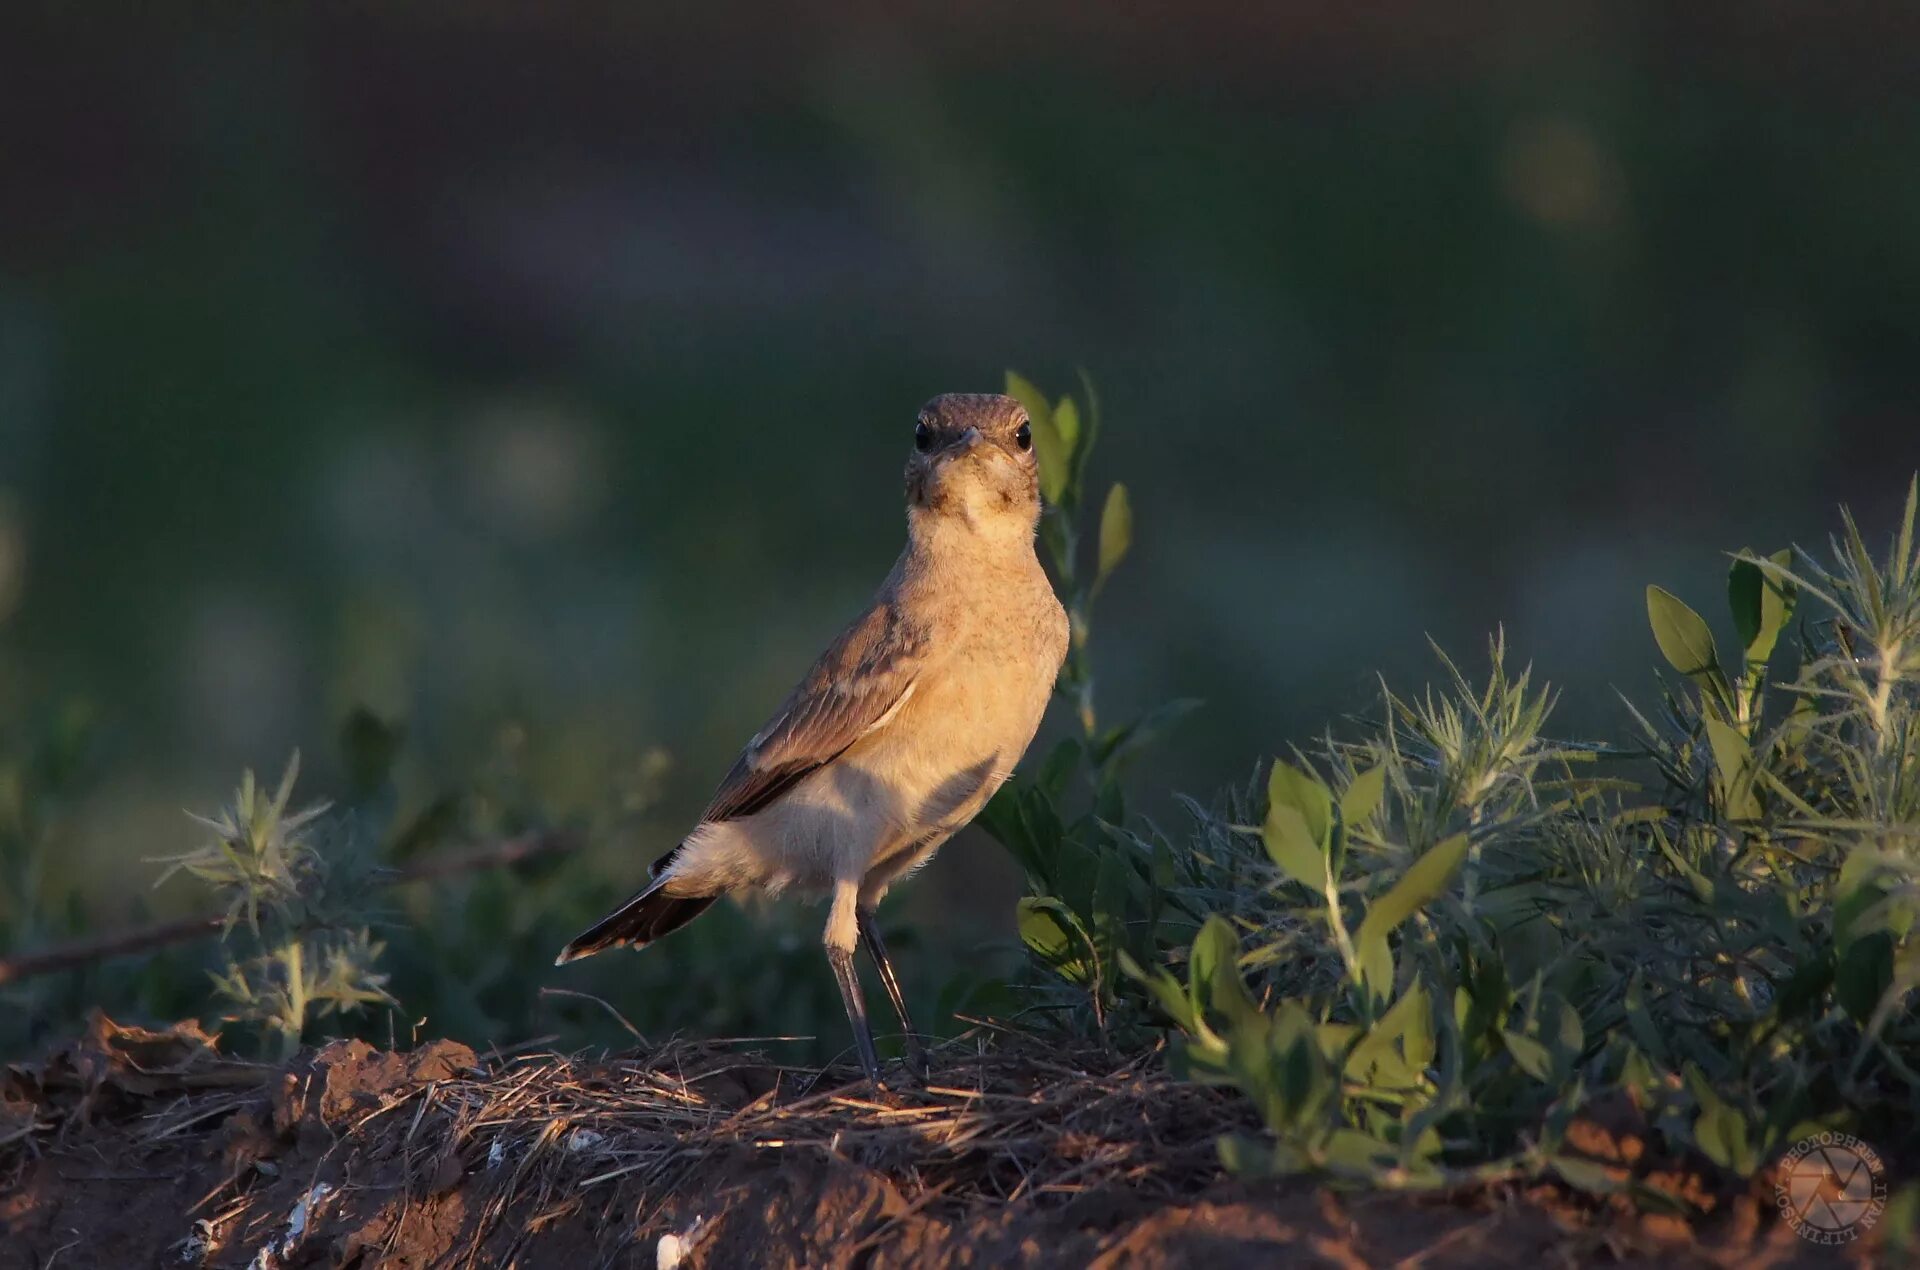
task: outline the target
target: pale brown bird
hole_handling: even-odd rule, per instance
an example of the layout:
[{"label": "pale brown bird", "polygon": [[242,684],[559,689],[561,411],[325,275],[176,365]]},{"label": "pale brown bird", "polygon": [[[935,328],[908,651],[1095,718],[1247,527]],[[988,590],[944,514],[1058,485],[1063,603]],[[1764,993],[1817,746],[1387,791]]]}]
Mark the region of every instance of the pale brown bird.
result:
[{"label": "pale brown bird", "polygon": [[950,393],[933,399],[919,412],[906,473],[908,542],[871,606],[835,641],[732,766],[699,823],[679,845],[654,863],[648,886],[614,913],[565,946],[557,965],[615,946],[641,947],[694,919],[723,893],[796,887],[831,897],[824,941],[868,1078],[880,1080],[877,1058],[852,957],[856,941],[865,944],[905,1033],[909,1063],[924,1071],[924,1057],[873,913],[886,892],[973,817],[1009,775],[1037,730],[1068,647],[1068,622],[1033,547],[1040,510],[1035,450],[1026,411],[1010,396]]}]

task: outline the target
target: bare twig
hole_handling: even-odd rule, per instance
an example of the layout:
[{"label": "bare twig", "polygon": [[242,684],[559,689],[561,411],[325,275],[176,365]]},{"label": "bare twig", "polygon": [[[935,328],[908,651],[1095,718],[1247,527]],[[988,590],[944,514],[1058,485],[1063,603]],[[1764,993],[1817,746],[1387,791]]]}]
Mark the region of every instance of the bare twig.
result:
[{"label": "bare twig", "polygon": [[[67,942],[35,951],[0,959],[0,985],[220,934],[226,922],[220,915],[209,915],[167,921]],[[541,857],[573,851],[580,845],[577,836],[563,831],[546,831],[418,860],[391,871],[386,884],[395,886],[510,866]]]},{"label": "bare twig", "polygon": [[650,1044],[645,1036],[615,1007],[600,997],[587,993],[573,990],[549,987],[540,987],[539,996],[543,998],[565,997],[591,1002],[601,1007],[609,1015],[643,1047]]}]

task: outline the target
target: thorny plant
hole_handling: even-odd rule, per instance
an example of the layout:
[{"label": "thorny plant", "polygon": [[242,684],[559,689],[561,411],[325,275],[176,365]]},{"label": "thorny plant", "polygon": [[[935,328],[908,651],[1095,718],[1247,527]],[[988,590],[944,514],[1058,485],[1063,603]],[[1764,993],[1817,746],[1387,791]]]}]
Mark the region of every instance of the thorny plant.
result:
[{"label": "thorny plant", "polygon": [[392,1002],[378,964],[382,950],[365,919],[379,871],[349,844],[324,852],[317,840],[330,804],[322,802],[297,811],[289,809],[300,763],[297,752],[271,793],[246,770],[232,804],[212,817],[193,817],[211,836],[200,848],[169,859],[155,886],[182,872],[205,884],[224,906],[224,967],[212,973],[215,992],[226,1003],[226,1019],[255,1026],[276,1039],[283,1053],[292,1054],[314,1018]]},{"label": "thorny plant", "polygon": [[[1625,747],[1546,740],[1553,694],[1512,670],[1499,637],[1478,687],[1443,655],[1444,684],[1408,699],[1385,688],[1375,721],[1273,765],[1264,789],[1189,808],[1194,826],[1179,843],[1155,826],[1061,816],[1049,767],[1006,796],[999,829],[1030,878],[1021,931],[1034,962],[1052,977],[1057,1018],[1116,1039],[1169,1023],[1179,1036],[1177,1067],[1197,1080],[1240,1088],[1257,1106],[1268,1135],[1223,1137],[1222,1160],[1243,1173],[1310,1170],[1405,1187],[1545,1171],[1597,1192],[1627,1186],[1564,1150],[1570,1119],[1603,1091],[1624,1092],[1668,1140],[1746,1176],[1808,1131],[1849,1128],[1896,1152],[1918,1146],[1920,1017],[1911,1000],[1920,972],[1920,577],[1915,486],[1889,552],[1877,561],[1849,515],[1825,562],[1804,551],[1733,557],[1727,600],[1741,655],[1723,660],[1706,621],[1669,592],[1649,587],[1648,614],[1657,648],[1682,677]],[[1824,609],[1786,640],[1797,605]]]}]

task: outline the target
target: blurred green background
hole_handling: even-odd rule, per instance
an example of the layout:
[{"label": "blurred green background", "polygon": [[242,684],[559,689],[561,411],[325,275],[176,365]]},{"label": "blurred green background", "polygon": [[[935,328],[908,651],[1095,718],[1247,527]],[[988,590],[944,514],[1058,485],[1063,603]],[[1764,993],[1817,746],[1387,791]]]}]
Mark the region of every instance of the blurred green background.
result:
[{"label": "blurred green background", "polygon": [[[1083,365],[1099,387],[1107,427],[1094,477],[1132,486],[1137,550],[1103,599],[1095,653],[1103,710],[1123,718],[1176,695],[1208,704],[1141,767],[1142,808],[1243,780],[1257,759],[1372,703],[1377,671],[1406,686],[1429,675],[1427,636],[1471,659],[1494,626],[1564,694],[1561,733],[1611,724],[1611,685],[1646,681],[1645,583],[1712,595],[1730,549],[1819,539],[1843,498],[1878,532],[1920,458],[1920,44],[1900,5],[1618,5],[1150,6],[1130,17],[1004,4],[707,8],[404,5],[189,23],[16,5],[0,23],[0,708],[21,732],[83,704],[100,726],[96,779],[62,815],[42,886],[74,929],[196,907],[191,890],[148,892],[152,858],[192,843],[182,808],[215,806],[243,764],[274,772],[301,746],[314,796],[344,785],[334,734],[356,704],[406,725],[397,796],[416,805],[482,772],[552,819],[598,827],[583,861],[597,902],[626,889],[696,812],[734,752],[883,575],[903,536],[899,475],[916,406],[936,391],[996,389],[1009,365],[1061,393]],[[899,913],[960,945],[1010,929],[1015,871],[972,833],[899,899]],[[657,747],[675,761],[638,820],[632,810]]]}]

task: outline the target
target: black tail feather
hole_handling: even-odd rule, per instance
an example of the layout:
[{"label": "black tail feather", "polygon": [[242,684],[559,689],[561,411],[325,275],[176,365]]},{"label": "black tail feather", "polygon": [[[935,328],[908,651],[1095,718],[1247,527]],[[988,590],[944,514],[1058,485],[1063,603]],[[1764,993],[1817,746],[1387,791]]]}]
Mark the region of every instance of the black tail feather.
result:
[{"label": "black tail feather", "polygon": [[714,897],[679,897],[668,895],[657,881],[616,911],[568,943],[556,959],[556,966],[585,957],[612,947],[642,947],[688,923],[707,909],[714,901]]}]

